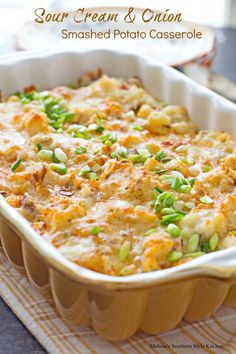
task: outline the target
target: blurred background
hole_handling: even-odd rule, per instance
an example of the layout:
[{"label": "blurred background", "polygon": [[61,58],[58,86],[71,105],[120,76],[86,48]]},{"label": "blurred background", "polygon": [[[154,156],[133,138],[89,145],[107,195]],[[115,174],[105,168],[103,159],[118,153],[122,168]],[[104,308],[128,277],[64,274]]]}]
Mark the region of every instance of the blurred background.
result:
[{"label": "blurred background", "polygon": [[[150,56],[169,65],[175,66],[193,79],[225,96],[231,100],[236,102],[236,18],[236,0],[144,0],[121,0],[117,1],[109,0],[91,0],[87,1],[71,0],[0,0],[0,55],[13,52],[17,50],[33,50],[38,49],[45,50],[52,49],[57,45],[70,46],[78,48],[82,47],[82,41],[58,40],[61,27],[54,24],[40,26],[34,24],[34,10],[39,7],[55,12],[63,10],[70,11],[80,8],[119,6],[132,6],[136,8],[149,8],[164,11],[168,9],[175,13],[182,12],[184,20],[190,21],[190,24],[182,24],[175,28],[176,31],[197,28],[203,29],[206,37],[202,40],[177,40],[149,41],[145,40],[136,44],[131,40],[131,50]],[[97,40],[93,42],[85,40],[87,46],[93,47],[102,44],[103,46],[109,42]],[[129,48],[124,41],[115,43],[116,49]],[[163,31],[162,25],[157,24],[158,28]],[[75,30],[71,22],[68,26]],[[114,39],[109,45],[114,47]]]},{"label": "blurred background", "polygon": [[160,11],[169,8],[177,12],[183,12],[185,20],[201,23],[217,27],[227,26],[236,26],[236,0],[187,0],[189,1],[183,0],[178,2],[175,0],[145,0],[145,4],[139,0],[120,0],[117,2],[109,0],[90,0],[89,2],[73,0],[33,0],[0,0],[0,30],[7,28],[13,31],[19,27],[23,22],[33,18],[33,10],[38,7],[42,7],[54,9],[63,9],[73,10],[79,7],[108,6],[126,6],[143,7],[158,8]]}]

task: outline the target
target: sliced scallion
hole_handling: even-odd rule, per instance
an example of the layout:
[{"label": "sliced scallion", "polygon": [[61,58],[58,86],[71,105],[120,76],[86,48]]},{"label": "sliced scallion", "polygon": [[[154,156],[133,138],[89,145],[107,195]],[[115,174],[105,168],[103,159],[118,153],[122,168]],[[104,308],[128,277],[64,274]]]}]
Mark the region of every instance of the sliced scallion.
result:
[{"label": "sliced scallion", "polygon": [[85,147],[80,146],[75,149],[75,153],[81,155],[79,154],[83,154],[87,152],[87,148]]},{"label": "sliced scallion", "polygon": [[89,180],[97,180],[98,178],[96,174],[97,173],[91,172],[90,172],[86,175],[88,175]]},{"label": "sliced scallion", "polygon": [[166,230],[171,236],[175,238],[178,237],[179,237],[180,233],[180,230],[178,226],[174,224],[170,223],[167,227]]},{"label": "sliced scallion", "polygon": [[12,172],[14,172],[19,166],[22,162],[22,157],[19,157],[12,166],[11,169]]},{"label": "sliced scallion", "polygon": [[81,176],[85,176],[86,175],[91,171],[90,167],[86,165],[87,166],[83,166],[80,171],[79,175]]},{"label": "sliced scallion", "polygon": [[173,250],[174,251],[172,251],[168,254],[167,259],[169,262],[173,262],[177,261],[181,259],[183,255],[182,252]]},{"label": "sliced scallion", "polygon": [[143,131],[144,129],[142,126],[138,125],[137,125],[133,127],[133,130],[139,131]]},{"label": "sliced scallion", "polygon": [[200,200],[202,203],[207,204],[209,205],[214,203],[214,201],[208,196],[206,195],[202,197],[201,196]]},{"label": "sliced scallion", "polygon": [[157,161],[161,161],[166,155],[166,153],[162,150],[160,151],[156,154],[155,158]]},{"label": "sliced scallion", "polygon": [[215,251],[218,245],[220,240],[218,234],[216,233],[214,234],[213,234],[209,240],[209,245],[210,249],[212,252]]},{"label": "sliced scallion", "polygon": [[130,241],[126,240],[121,246],[119,252],[118,257],[120,261],[121,262],[125,262],[128,258],[130,253],[131,245]]},{"label": "sliced scallion", "polygon": [[37,155],[40,160],[51,161],[52,161],[53,152],[51,150],[41,149],[38,153]]},{"label": "sliced scallion", "polygon": [[185,258],[191,257],[192,258],[196,258],[202,256],[206,254],[205,252],[202,252],[198,251],[200,252],[186,253],[184,255]]},{"label": "sliced scallion", "polygon": [[199,235],[197,234],[192,234],[189,238],[187,242],[187,247],[186,249],[188,253],[192,253],[196,251],[199,243]]},{"label": "sliced scallion", "polygon": [[50,164],[49,165],[49,166],[51,170],[56,172],[62,175],[64,175],[67,171],[67,169],[65,165],[61,163],[52,163]]},{"label": "sliced scallion", "polygon": [[64,151],[60,148],[56,148],[54,151],[54,153],[57,159],[61,162],[65,163],[67,160],[67,156]]},{"label": "sliced scallion", "polygon": [[90,232],[92,233],[90,234],[97,235],[101,232],[101,228],[97,225],[93,226]]},{"label": "sliced scallion", "polygon": [[153,228],[151,229],[150,229],[144,233],[144,236],[148,236],[156,232],[157,232],[157,230]]}]

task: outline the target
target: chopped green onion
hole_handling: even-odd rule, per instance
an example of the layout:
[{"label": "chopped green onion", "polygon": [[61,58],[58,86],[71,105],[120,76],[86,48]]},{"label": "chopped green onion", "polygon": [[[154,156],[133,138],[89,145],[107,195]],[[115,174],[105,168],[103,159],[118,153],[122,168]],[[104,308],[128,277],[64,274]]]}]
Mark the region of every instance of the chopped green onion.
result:
[{"label": "chopped green onion", "polygon": [[87,148],[85,147],[80,146],[76,148],[75,151],[76,154],[80,154],[79,155],[87,152]]},{"label": "chopped green onion", "polygon": [[109,133],[104,135],[103,135],[99,137],[99,141],[100,139],[105,145],[110,147],[111,146],[117,141],[117,135],[114,133]]},{"label": "chopped green onion", "polygon": [[92,147],[92,150],[95,155],[99,153],[100,151],[100,146],[98,145],[94,145],[96,146]]},{"label": "chopped green onion", "polygon": [[[59,162],[61,162],[65,163],[67,160],[67,156],[64,151],[60,148],[56,148],[54,151],[55,156],[58,161],[59,159]],[[55,160],[54,162],[56,162]]]},{"label": "chopped green onion", "polygon": [[70,120],[74,117],[74,113],[72,112],[68,112],[67,109],[66,105],[62,102],[60,98],[52,97],[48,96],[44,101],[44,110],[48,117],[49,121],[49,125],[50,125],[55,129],[58,131],[59,129],[63,129],[63,126],[66,121]]},{"label": "chopped green onion", "polygon": [[203,170],[202,168],[203,172],[209,172],[211,168],[208,166],[203,166]]},{"label": "chopped green onion", "polygon": [[170,192],[159,192],[159,189],[155,188],[154,191],[154,196],[155,200],[154,202],[154,206],[156,210],[156,211],[160,211],[163,207],[171,207],[175,201],[176,199],[172,193]]},{"label": "chopped green onion", "polygon": [[82,125],[74,124],[68,128],[68,132],[73,134],[70,135],[75,138],[79,138],[87,140],[91,138],[90,132],[88,128]]},{"label": "chopped green onion", "polygon": [[154,196],[155,198],[162,193],[163,193],[163,189],[162,191],[159,187],[155,187],[154,190]]},{"label": "chopped green onion", "polygon": [[220,240],[218,235],[217,234],[218,233],[213,234],[213,237],[212,235],[209,241],[209,245],[210,249],[212,252],[215,251],[219,243],[219,239]]},{"label": "chopped green onion", "polygon": [[168,171],[169,170],[163,170],[165,169],[156,171],[154,172],[159,175]]},{"label": "chopped green onion", "polygon": [[192,188],[194,184],[197,180],[197,178],[190,178],[189,180],[188,178],[188,182],[191,186]]},{"label": "chopped green onion", "polygon": [[165,225],[165,226],[173,222],[179,221],[179,220],[183,218],[183,215],[179,213],[176,213],[172,214],[163,216],[161,221],[161,225]]},{"label": "chopped green onion", "polygon": [[167,259],[169,262],[173,262],[177,261],[181,259],[183,255],[182,252],[176,251],[172,250],[174,251],[172,251],[168,254]]},{"label": "chopped green onion", "polygon": [[175,196],[174,195],[170,193],[165,199],[164,198],[163,204],[165,207],[169,207],[173,205],[173,204],[176,200]]},{"label": "chopped green onion", "polygon": [[162,150],[160,151],[156,154],[155,158],[157,161],[161,161],[166,155],[166,153]]},{"label": "chopped green onion", "polygon": [[142,126],[138,125],[137,125],[133,127],[133,130],[139,131],[143,131],[144,129]]},{"label": "chopped green onion", "polygon": [[101,232],[101,228],[97,225],[93,226],[90,232],[92,233],[90,234],[97,235]]},{"label": "chopped green onion", "polygon": [[103,143],[108,147],[111,147],[113,144],[111,140],[107,140]]},{"label": "chopped green onion", "polygon": [[137,151],[140,156],[141,156],[142,160],[142,162],[145,162],[150,156],[151,158],[151,154],[150,153],[147,149],[139,148],[138,147]]},{"label": "chopped green onion", "polygon": [[153,228],[151,229],[150,229],[144,233],[144,236],[148,236],[156,232],[157,232],[157,230]]},{"label": "chopped green onion", "polygon": [[111,153],[110,157],[113,158],[118,158],[118,153],[115,151]]},{"label": "chopped green onion", "polygon": [[186,202],[185,204],[186,208],[191,209],[195,207],[195,204],[192,202]]},{"label": "chopped green onion", "polygon": [[98,178],[96,174],[97,173],[91,172],[87,174],[89,175],[88,176],[89,180],[97,180]]},{"label": "chopped green onion", "polygon": [[53,157],[53,152],[51,150],[41,149],[38,153],[37,155],[40,160],[51,161]]},{"label": "chopped green onion", "polygon": [[18,168],[22,161],[22,157],[19,157],[13,165],[12,164],[11,171],[13,172]]},{"label": "chopped green onion", "polygon": [[208,196],[206,195],[202,197],[201,196],[200,201],[205,204],[209,204],[209,205],[214,203],[214,201]]},{"label": "chopped green onion", "polygon": [[189,238],[187,243],[187,247],[186,249],[188,253],[192,253],[196,251],[198,246],[199,240],[199,235],[197,234],[192,234]]},{"label": "chopped green onion", "polygon": [[176,152],[181,153],[183,153],[187,151],[188,149],[186,146],[182,145],[180,145],[180,146],[176,148]]},{"label": "chopped green onion", "polygon": [[38,93],[34,90],[33,91],[25,93],[21,92],[17,92],[16,95],[19,97],[21,104],[27,104],[32,101],[35,100],[37,100],[39,97]]},{"label": "chopped green onion", "polygon": [[65,165],[61,163],[59,164],[55,163],[51,163],[50,165],[49,163],[49,166],[51,170],[56,172],[62,175],[66,173],[67,171],[67,169]]},{"label": "chopped green onion", "polygon": [[75,113],[73,112],[68,112],[64,113],[64,122],[67,122],[73,119],[75,115]]},{"label": "chopped green onion", "polygon": [[232,235],[235,236],[236,236],[236,231],[231,231]]},{"label": "chopped green onion", "polygon": [[119,252],[118,257],[120,261],[121,262],[125,262],[128,258],[130,253],[131,245],[130,241],[128,241],[126,240],[121,246]]},{"label": "chopped green onion", "polygon": [[191,257],[192,258],[196,258],[200,256],[202,256],[206,254],[205,252],[202,252],[198,251],[200,252],[186,253],[184,255],[185,258]]},{"label": "chopped green onion", "polygon": [[180,192],[185,193],[189,193],[191,190],[191,186],[187,185],[181,185],[179,189]]},{"label": "chopped green onion", "polygon": [[119,158],[120,157],[127,158],[128,156],[128,152],[126,148],[122,146],[119,146],[116,150],[116,152]]},{"label": "chopped green onion", "polygon": [[176,190],[178,190],[180,187],[182,183],[182,179],[179,177],[175,177],[172,182],[171,185],[171,189]]},{"label": "chopped green onion", "polygon": [[38,151],[42,150],[42,145],[39,143],[37,143],[36,146],[38,150]]},{"label": "chopped green onion", "polygon": [[166,230],[171,236],[175,238],[175,237],[179,237],[180,233],[180,231],[179,227],[174,224],[170,223],[167,227]]},{"label": "chopped green onion", "polygon": [[164,108],[168,106],[168,103],[164,101],[159,103],[160,104],[162,108]]},{"label": "chopped green onion", "polygon": [[91,171],[90,167],[86,165],[87,166],[83,166],[80,171],[79,175],[81,176],[85,176],[86,175]]},{"label": "chopped green onion", "polygon": [[71,124],[68,128],[68,130],[67,128],[68,133],[76,132],[81,128],[79,127],[83,127],[83,126],[76,124]]},{"label": "chopped green onion", "polygon": [[175,213],[175,210],[172,208],[163,208],[161,211],[161,215],[169,215]]},{"label": "chopped green onion", "polygon": [[128,158],[131,162],[136,163],[144,162],[143,161],[143,160],[141,156],[137,154],[133,155],[130,155]]},{"label": "chopped green onion", "polygon": [[53,151],[52,158],[53,162],[55,163],[59,163],[60,161],[56,156],[55,151]]},{"label": "chopped green onion", "polygon": [[97,127],[96,131],[100,133],[102,133],[105,129],[102,122],[102,119],[97,115],[96,121],[97,125]]},{"label": "chopped green onion", "polygon": [[209,241],[208,240],[204,240],[201,245],[201,250],[206,253],[207,253],[211,252],[210,245],[209,246]]}]

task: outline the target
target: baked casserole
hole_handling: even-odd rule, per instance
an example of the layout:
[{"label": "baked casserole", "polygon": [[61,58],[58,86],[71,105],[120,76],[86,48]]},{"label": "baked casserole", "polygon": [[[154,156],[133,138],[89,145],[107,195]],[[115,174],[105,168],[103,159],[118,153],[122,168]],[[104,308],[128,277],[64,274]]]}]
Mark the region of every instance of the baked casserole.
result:
[{"label": "baked casserole", "polygon": [[229,134],[218,131],[198,131],[189,118],[186,108],[160,101],[147,93],[136,78],[127,81],[106,76],[98,72],[84,75],[80,80],[78,88],[62,86],[40,93],[32,86],[5,99],[0,103],[0,158],[1,162],[0,191],[10,205],[18,210],[31,224],[36,231],[51,243],[69,260],[94,271],[115,276],[122,276],[162,269],[179,265],[200,256],[236,245],[236,188],[236,147],[235,142]]}]

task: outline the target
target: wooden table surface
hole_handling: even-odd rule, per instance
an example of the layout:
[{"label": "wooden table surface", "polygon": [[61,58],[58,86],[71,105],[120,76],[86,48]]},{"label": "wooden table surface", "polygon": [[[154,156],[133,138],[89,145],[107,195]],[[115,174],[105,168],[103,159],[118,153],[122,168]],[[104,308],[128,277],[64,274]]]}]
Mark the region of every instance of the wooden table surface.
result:
[{"label": "wooden table surface", "polygon": [[[0,318],[1,322],[0,327],[0,354],[37,354],[46,353],[45,351],[24,326],[16,317],[6,304],[0,299]],[[213,70],[226,76],[236,83],[236,29],[224,28],[226,29],[216,29],[217,43],[217,53],[213,63]]]}]

